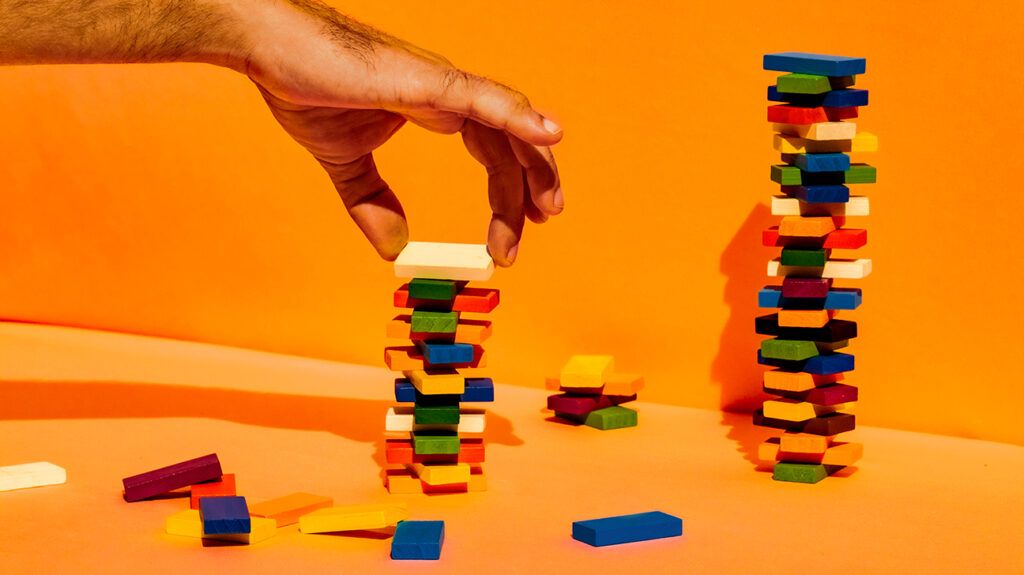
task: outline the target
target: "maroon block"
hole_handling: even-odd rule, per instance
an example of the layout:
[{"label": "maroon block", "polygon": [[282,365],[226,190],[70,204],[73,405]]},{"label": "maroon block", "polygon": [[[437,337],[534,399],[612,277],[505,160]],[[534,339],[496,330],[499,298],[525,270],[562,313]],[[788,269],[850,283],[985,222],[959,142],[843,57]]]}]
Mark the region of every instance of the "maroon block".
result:
[{"label": "maroon block", "polygon": [[177,489],[206,481],[221,479],[222,471],[220,463],[216,454],[209,454],[204,456],[123,479],[124,491],[124,499],[129,502],[142,500]]},{"label": "maroon block", "polygon": [[818,405],[828,406],[858,401],[858,387],[838,383],[821,386],[807,391],[797,392],[775,389],[765,386],[763,388],[765,392]]},{"label": "maroon block", "polygon": [[593,411],[636,400],[637,395],[623,396],[593,395],[585,395],[569,393],[548,396],[547,407],[559,414],[565,414],[578,417],[586,415]]},{"label": "maroon block", "polygon": [[811,278],[787,277],[783,279],[782,290],[782,296],[785,298],[826,298],[832,285],[832,278]]}]

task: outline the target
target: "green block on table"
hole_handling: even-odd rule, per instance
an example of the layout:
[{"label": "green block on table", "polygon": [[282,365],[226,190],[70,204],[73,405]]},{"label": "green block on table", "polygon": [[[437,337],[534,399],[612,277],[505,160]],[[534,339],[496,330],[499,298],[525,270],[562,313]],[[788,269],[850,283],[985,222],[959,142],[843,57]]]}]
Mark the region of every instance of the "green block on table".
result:
[{"label": "green block on table", "polygon": [[585,425],[602,430],[609,430],[636,426],[638,422],[638,416],[637,412],[631,409],[619,406],[613,406],[590,412],[584,421]]},{"label": "green block on table", "polygon": [[762,357],[773,359],[797,361],[802,361],[819,355],[818,349],[815,343],[811,341],[773,339],[762,340],[760,348]]},{"label": "green block on table", "polygon": [[411,316],[411,331],[414,333],[455,333],[458,322],[458,312],[441,312],[418,310],[414,310]]},{"label": "green block on table", "polygon": [[457,282],[449,280],[414,278],[408,284],[409,298],[442,301],[449,301],[453,300],[459,289]]},{"label": "green block on table", "polygon": [[781,265],[790,266],[823,267],[827,259],[827,254],[825,249],[805,249],[783,248],[781,254]]},{"label": "green block on table", "polygon": [[803,463],[778,462],[774,465],[773,476],[773,480],[780,481],[793,482],[814,484],[829,476],[825,466],[820,464]]},{"label": "green block on table", "polygon": [[458,454],[460,451],[460,441],[456,431],[432,431],[428,432],[412,432],[413,449],[415,454],[423,455],[436,454]]},{"label": "green block on table", "polygon": [[460,410],[458,406],[424,406],[416,405],[414,408],[414,424],[458,424],[460,421]]},{"label": "green block on table", "polygon": [[875,183],[877,177],[876,168],[868,164],[856,163],[851,165],[850,169],[845,172],[845,183],[849,184],[864,183]]},{"label": "green block on table", "polygon": [[782,185],[802,185],[802,172],[798,167],[785,165],[771,165],[771,180]]}]

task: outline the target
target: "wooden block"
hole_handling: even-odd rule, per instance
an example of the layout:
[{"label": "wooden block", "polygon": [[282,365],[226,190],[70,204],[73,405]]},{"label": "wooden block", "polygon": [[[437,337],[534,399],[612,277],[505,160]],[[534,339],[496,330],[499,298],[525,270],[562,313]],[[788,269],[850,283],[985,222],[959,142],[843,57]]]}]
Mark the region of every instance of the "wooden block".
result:
[{"label": "wooden block", "polygon": [[[822,185],[875,183],[877,178],[877,170],[872,166],[861,163],[853,163],[847,170],[823,171],[814,172],[805,171],[794,165],[775,164],[771,166],[770,175],[771,180],[782,185]],[[782,159],[792,158],[795,163],[796,158],[811,156],[811,155],[784,154]],[[848,158],[844,153],[838,155]]]},{"label": "wooden block", "polygon": [[[435,431],[425,431],[413,432],[409,441],[413,454],[421,456],[419,460],[414,457],[410,463],[423,462],[434,460],[429,456],[447,456],[456,455],[456,460],[461,451],[462,443],[456,431],[446,430],[437,430]],[[480,441],[467,439],[464,441]]]},{"label": "wooden block", "polygon": [[251,529],[251,521],[245,498],[237,496],[216,496],[214,497],[204,497],[199,500],[199,510],[204,534],[236,534],[249,533]]},{"label": "wooden block", "polygon": [[799,422],[770,418],[766,417],[760,409],[754,412],[753,421],[755,425],[797,432],[808,433],[820,435],[833,436],[853,430],[855,426],[855,415],[846,413],[832,413],[811,419]]},{"label": "wooden block", "polygon": [[419,340],[415,342],[423,354],[427,362],[433,366],[463,365],[472,362],[475,354],[475,348],[472,344],[458,343],[436,343],[432,341],[427,341]]},{"label": "wooden block", "polygon": [[763,357],[759,349],[758,354],[758,363],[793,371],[803,371],[823,375],[854,370],[854,355],[839,353],[823,353],[802,361],[792,361]]},{"label": "wooden block", "polygon": [[602,387],[606,378],[613,372],[614,366],[613,356],[608,355],[573,355],[562,368],[560,376],[561,386],[565,388],[595,388]]},{"label": "wooden block", "polygon": [[199,510],[193,509],[187,509],[171,515],[165,522],[165,530],[167,534],[189,537],[231,542],[242,544],[254,544],[270,538],[275,534],[278,526],[275,520],[262,517],[252,517],[250,521],[252,527],[248,533],[234,534],[208,534],[203,532],[203,523],[201,519]]},{"label": "wooden block", "polygon": [[414,423],[413,407],[399,406],[389,408],[386,416],[385,429],[389,432],[415,432],[437,430],[455,429],[458,433],[483,433],[485,429],[485,410],[461,409],[460,421],[457,427],[452,425],[418,425]]},{"label": "wooden block", "polygon": [[[385,454],[387,464],[437,463],[441,462],[482,463],[485,459],[485,445],[482,439],[476,438],[459,439],[456,435],[439,435],[419,433],[413,433],[413,439],[390,439],[386,441]],[[454,443],[454,449],[451,449],[451,443]]]},{"label": "wooden block", "polygon": [[810,153],[806,154],[782,154],[781,159],[786,163],[797,167],[808,175],[813,174],[837,172],[844,172],[852,167],[849,155],[842,153]]},{"label": "wooden block", "polygon": [[[782,265],[795,266],[814,266],[819,267],[824,266],[828,256],[828,250],[821,249],[782,248],[780,259]],[[805,297],[803,296],[791,296],[786,293],[784,288],[783,293],[784,297]],[[828,289],[825,289],[826,294],[818,297],[826,297]]]},{"label": "wooden block", "polygon": [[393,504],[369,504],[332,507],[319,509],[299,518],[299,530],[303,533],[323,533],[381,529],[394,525],[409,518],[408,508],[403,504],[391,503]]},{"label": "wooden block", "polygon": [[778,134],[773,135],[773,149],[785,154],[811,154],[844,152],[848,153],[873,152],[878,151],[878,141],[876,136],[869,132],[858,132],[855,137],[849,140],[833,140],[819,141]]},{"label": "wooden block", "polygon": [[777,257],[768,262],[767,275],[771,277],[788,276],[820,277],[838,279],[864,279],[871,273],[872,265],[872,259],[829,259],[823,267],[805,267],[783,266]]},{"label": "wooden block", "polygon": [[770,179],[775,182],[781,185],[800,185],[803,181],[803,171],[796,166],[775,164],[770,167]]},{"label": "wooden block", "polygon": [[658,511],[640,513],[572,522],[572,538],[594,547],[598,547],[680,536],[683,532],[683,519]]},{"label": "wooden block", "polygon": [[439,279],[413,278],[408,284],[409,297],[417,299],[448,302],[452,301],[460,288],[459,283],[451,280]]},{"label": "wooden block", "polygon": [[820,481],[828,476],[825,466],[819,464],[797,463],[779,462],[775,464],[772,478],[777,481],[793,482],[813,484]]},{"label": "wooden block", "polygon": [[815,186],[782,186],[780,190],[787,195],[808,203],[841,203],[849,201],[850,197],[850,190],[844,185],[819,185]]},{"label": "wooden block", "polygon": [[850,119],[854,119],[858,117],[858,107],[854,106],[835,107],[827,106],[823,106],[829,121],[834,122]]},{"label": "wooden block", "polygon": [[821,237],[835,230],[836,228],[833,218],[829,217],[815,217],[785,216],[782,219],[778,228],[780,234],[786,236]]},{"label": "wooden block", "polygon": [[192,485],[190,489],[190,505],[191,509],[199,509],[199,500],[204,497],[221,496],[232,496],[237,495],[235,478],[235,474],[223,474],[219,480],[216,480]]},{"label": "wooden block", "polygon": [[302,492],[298,492],[254,504],[249,507],[249,512],[251,516],[259,518],[267,518],[276,521],[277,526],[281,527],[298,523],[300,517],[316,510],[333,506],[333,498]]},{"label": "wooden block", "polygon": [[763,388],[765,392],[782,396],[794,400],[807,402],[819,405],[834,406],[842,404],[848,404],[858,401],[858,387],[838,383],[834,383],[801,391],[792,391],[770,388],[766,384]]},{"label": "wooden block", "polygon": [[602,430],[610,430],[636,426],[638,423],[638,416],[637,412],[631,409],[620,406],[613,406],[589,412],[583,422],[587,426]]},{"label": "wooden block", "polygon": [[547,397],[547,408],[556,412],[580,417],[584,417],[593,411],[636,400],[636,395],[625,396],[599,395],[584,395],[569,393],[558,394]]},{"label": "wooden block", "polygon": [[796,392],[805,392],[814,389],[818,386],[830,385],[843,380],[843,373],[824,375],[819,375],[802,372],[792,372],[779,369],[763,372],[763,384],[766,389],[781,390]]},{"label": "wooden block", "polygon": [[461,289],[451,302],[440,302],[436,300],[429,300],[414,298],[409,295],[407,283],[394,292],[393,302],[395,307],[400,308],[433,309],[439,311],[446,311],[480,313],[489,313],[496,308],[500,300],[500,292],[496,289],[465,287]]},{"label": "wooden block", "polygon": [[784,327],[778,324],[778,314],[768,314],[755,318],[755,330],[758,334],[775,336],[784,339],[793,339],[832,343],[851,339],[857,337],[857,323],[853,321],[834,319],[827,322],[824,326],[816,328]]},{"label": "wooden block", "polygon": [[819,354],[817,347],[814,342],[794,340],[769,339],[761,342],[760,347],[760,352],[764,357],[769,358],[796,361],[806,360]]},{"label": "wooden block", "polygon": [[816,454],[823,455],[832,442],[832,437],[795,432],[785,432],[780,438],[780,451],[785,452],[807,454]]},{"label": "wooden block", "polygon": [[[861,106],[867,106],[869,102],[869,91],[861,89],[842,89],[834,90],[821,94],[814,95],[780,92],[776,86],[772,85],[767,87],[767,99],[776,102],[785,102],[793,106],[810,107],[823,107],[827,109],[844,110],[855,109]],[[847,114],[837,114],[831,119],[840,119]]]},{"label": "wooden block", "polygon": [[[426,361],[419,349],[415,345],[411,346],[393,346],[385,348],[385,363],[392,371],[414,371],[431,370],[434,366]],[[482,347],[475,346],[474,360],[467,364],[443,366],[442,371],[452,368],[477,368],[486,366],[486,353]]]},{"label": "wooden block", "polygon": [[776,80],[776,87],[779,92],[798,94],[822,94],[831,90],[846,88],[855,85],[855,76],[837,76],[833,77],[810,74],[791,73],[779,76]]},{"label": "wooden block", "polygon": [[402,372],[420,394],[427,395],[461,395],[465,390],[465,378],[456,369],[441,369],[437,370],[413,370]]},{"label": "wooden block", "polygon": [[765,54],[763,60],[763,69],[768,70],[827,76],[852,76],[865,73],[866,67],[866,58],[827,55],[801,52],[782,52],[780,53]]},{"label": "wooden block", "polygon": [[828,466],[850,466],[855,464],[863,457],[863,445],[859,443],[835,443],[827,449],[821,460],[822,464]]},{"label": "wooden block", "polygon": [[67,479],[66,470],[54,464],[47,462],[34,462],[0,467],[0,492],[61,484],[65,483]]},{"label": "wooden block", "polygon": [[782,292],[783,297],[788,298],[825,298],[830,290],[833,280],[826,278],[787,277],[783,279]]},{"label": "wooden block", "polygon": [[844,174],[844,183],[850,184],[873,183],[877,182],[877,172],[876,168],[870,165],[862,163],[854,163]]},{"label": "wooden block", "polygon": [[[773,123],[772,130],[785,135],[818,141],[841,140],[852,140],[857,133],[856,124],[852,122],[833,122],[825,121],[808,124]],[[817,108],[798,108],[805,110],[812,110]]]},{"label": "wooden block", "polygon": [[390,556],[392,560],[439,560],[444,538],[444,521],[403,521],[398,524],[392,540]]},{"label": "wooden block", "polygon": [[609,396],[632,396],[644,388],[645,384],[643,376],[639,374],[629,373],[620,373],[616,372],[606,376],[604,385],[602,391],[603,394]]},{"label": "wooden block", "polygon": [[787,104],[781,105],[770,105],[767,109],[767,120],[774,123],[797,124],[806,125],[829,121],[822,107],[811,108],[791,106]]},{"label": "wooden block", "polygon": [[[777,226],[772,226],[762,232],[762,244],[771,247],[814,249],[858,249],[867,244],[867,230],[863,229],[848,228],[838,229],[818,238],[810,238],[781,235]],[[817,267],[824,267],[824,263]]]},{"label": "wooden block", "polygon": [[852,195],[847,203],[820,204],[808,204],[797,199],[782,195],[774,195],[771,200],[771,214],[775,216],[838,216],[849,217],[870,215],[870,203],[868,197]]},{"label": "wooden block", "polygon": [[494,386],[491,378],[474,378],[466,377],[464,381],[464,391],[461,395],[455,394],[441,394],[425,395],[418,392],[413,384],[406,378],[395,378],[395,401],[407,403],[417,402],[422,403],[434,400],[444,403],[450,400],[456,402],[494,402]]},{"label": "wooden block", "polygon": [[133,476],[123,478],[124,494],[124,499],[129,502],[134,502],[198,483],[219,479],[222,474],[220,463],[215,453],[204,456]]},{"label": "wooden block", "polygon": [[416,309],[412,312],[410,322],[410,332],[434,334],[454,334],[456,333],[459,316],[458,312],[429,311]]},{"label": "wooden block", "polygon": [[776,437],[767,439],[758,446],[758,459],[766,463],[778,461],[810,463],[843,467],[853,465],[863,456],[863,446],[859,443],[852,443],[834,442],[822,454],[787,452],[781,449],[780,438]]},{"label": "wooden block", "polygon": [[393,469],[385,471],[385,485],[390,494],[432,494],[470,492],[482,492],[487,490],[487,482],[481,466],[471,464],[471,471],[469,480],[467,484],[458,484],[439,486],[431,486],[424,483],[411,471],[407,469]]},{"label": "wooden block", "polygon": [[425,464],[415,463],[410,465],[411,469],[421,481],[431,486],[457,484],[464,484],[468,483],[470,476],[470,466],[466,463],[453,463]]},{"label": "wooden block", "polygon": [[394,262],[394,270],[397,277],[453,280],[458,281],[487,281],[494,272],[494,265],[485,245],[479,244],[440,243],[434,242],[409,242]]},{"label": "wooden block", "polygon": [[456,425],[460,422],[460,411],[458,405],[450,406],[426,406],[414,405],[414,424],[419,425],[443,424]]},{"label": "wooden block", "polygon": [[820,328],[825,326],[836,314],[836,310],[825,309],[819,310],[795,310],[783,309],[778,312],[776,321],[780,327],[797,328]]},{"label": "wooden block", "polygon": [[758,292],[758,306],[764,308],[788,308],[794,310],[854,310],[862,304],[862,296],[860,288],[832,288],[824,300],[795,300],[782,297],[780,286],[766,286]]},{"label": "wooden block", "polygon": [[412,332],[411,327],[411,315],[398,315],[387,324],[386,337],[400,339],[409,339],[414,341],[427,340],[480,345],[492,335],[492,322],[484,320],[475,320],[460,318],[456,326],[454,334],[448,337],[434,333]]}]

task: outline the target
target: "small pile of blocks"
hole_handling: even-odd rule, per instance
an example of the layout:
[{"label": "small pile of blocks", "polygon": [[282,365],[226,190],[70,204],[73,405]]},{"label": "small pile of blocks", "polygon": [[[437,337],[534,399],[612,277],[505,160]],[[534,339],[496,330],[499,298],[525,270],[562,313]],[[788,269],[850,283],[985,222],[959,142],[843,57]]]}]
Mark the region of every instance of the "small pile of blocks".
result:
[{"label": "small pile of blocks", "polygon": [[575,355],[565,364],[557,378],[550,377],[545,380],[547,389],[563,392],[547,397],[547,408],[555,412],[557,418],[603,430],[608,430],[636,426],[638,422],[638,412],[621,405],[637,400],[637,392],[644,387],[643,376],[636,374],[614,372],[614,358],[609,355]]},{"label": "small pile of blocks", "polygon": [[387,437],[385,447],[386,463],[394,467],[385,470],[385,485],[390,493],[456,493],[487,490],[483,471],[485,418],[485,409],[461,407],[463,403],[494,402],[493,379],[479,376],[476,370],[486,366],[486,356],[482,345],[492,334],[491,322],[478,315],[492,312],[499,303],[499,290],[470,286],[468,282],[487,281],[494,272],[494,264],[484,245],[423,242],[410,242],[394,262],[396,277],[410,280],[394,293],[394,307],[404,310],[387,324],[386,337],[403,341],[407,345],[385,347],[385,362],[389,369],[403,374],[394,383],[395,401],[401,404],[388,410],[385,426]]},{"label": "small pile of blocks", "polygon": [[875,152],[879,143],[874,135],[860,130],[853,120],[868,102],[868,90],[853,88],[857,76],[866,72],[866,60],[862,58],[790,52],[764,55],[764,69],[783,72],[768,89],[768,99],[782,104],[769,105],[767,115],[774,128],[774,149],[781,153],[782,163],[771,166],[770,178],[781,186],[781,193],[772,197],[771,213],[782,217],[780,224],[763,231],[762,244],[781,248],[781,255],[768,263],[768,276],[782,278],[781,285],[765,286],[758,294],[759,308],[778,308],[778,312],[756,318],[755,332],[772,337],[761,342],[757,362],[775,368],[764,373],[764,391],[780,398],[766,401],[754,415],[754,424],[782,430],[781,436],[770,438],[759,447],[759,459],[773,464],[773,479],[813,484],[855,462],[862,456],[862,444],[835,441],[836,435],[855,429],[855,416],[850,412],[858,397],[858,388],[844,383],[844,374],[854,369],[854,356],[841,352],[857,334],[857,322],[836,318],[840,311],[857,309],[862,301],[861,289],[839,286],[839,281],[863,279],[871,272],[871,259],[841,256],[842,250],[857,250],[867,243],[867,230],[847,227],[847,218],[869,215],[868,196],[851,194],[850,185],[875,183],[877,170],[868,164],[851,162],[850,153]]}]

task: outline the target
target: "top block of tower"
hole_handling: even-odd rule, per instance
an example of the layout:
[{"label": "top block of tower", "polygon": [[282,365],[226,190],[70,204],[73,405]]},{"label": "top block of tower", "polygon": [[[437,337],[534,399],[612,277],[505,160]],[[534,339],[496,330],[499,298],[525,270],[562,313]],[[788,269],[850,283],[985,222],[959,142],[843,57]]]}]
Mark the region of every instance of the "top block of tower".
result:
[{"label": "top block of tower", "polygon": [[403,278],[445,279],[459,281],[487,281],[494,272],[494,263],[484,244],[468,244],[425,242],[409,242],[394,263],[395,276]]},{"label": "top block of tower", "polygon": [[768,70],[827,76],[848,76],[866,73],[866,59],[862,58],[826,55],[797,52],[782,52],[784,53],[765,54],[763,60],[763,69]]}]

